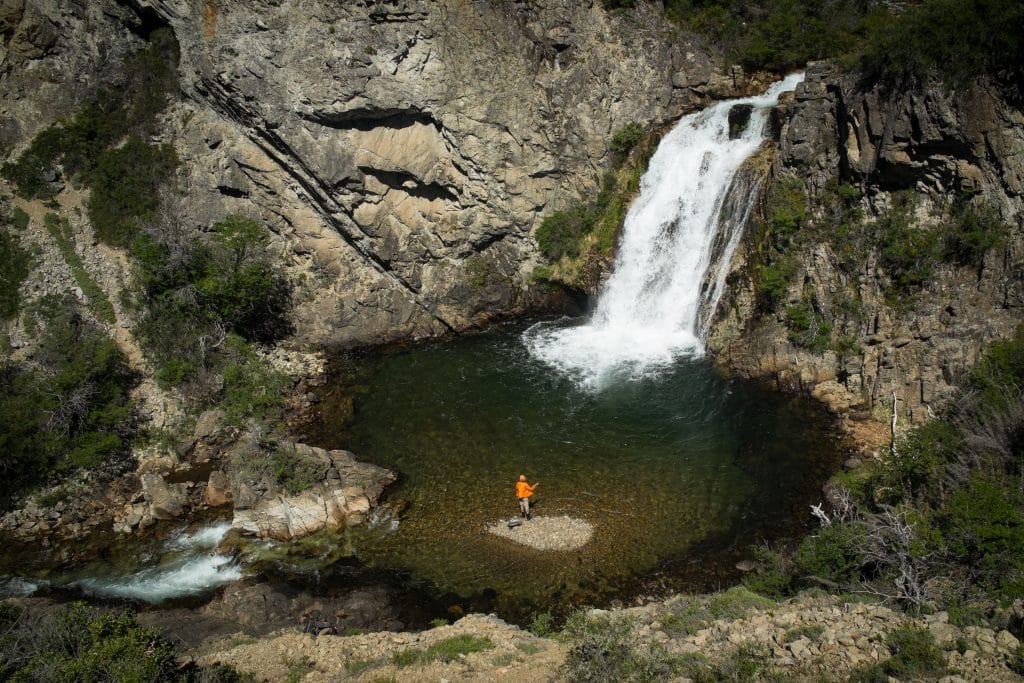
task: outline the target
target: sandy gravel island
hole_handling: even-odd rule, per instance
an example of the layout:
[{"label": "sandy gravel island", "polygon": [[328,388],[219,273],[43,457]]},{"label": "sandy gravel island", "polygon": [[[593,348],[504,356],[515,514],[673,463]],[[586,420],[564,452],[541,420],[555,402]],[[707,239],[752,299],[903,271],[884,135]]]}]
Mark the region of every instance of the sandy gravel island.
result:
[{"label": "sandy gravel island", "polygon": [[593,534],[593,527],[584,520],[567,516],[549,517],[540,517],[534,516],[530,521],[523,521],[522,525],[509,529],[507,520],[501,520],[488,526],[487,530],[493,534],[539,550],[553,550],[566,551],[581,548],[589,542]]}]

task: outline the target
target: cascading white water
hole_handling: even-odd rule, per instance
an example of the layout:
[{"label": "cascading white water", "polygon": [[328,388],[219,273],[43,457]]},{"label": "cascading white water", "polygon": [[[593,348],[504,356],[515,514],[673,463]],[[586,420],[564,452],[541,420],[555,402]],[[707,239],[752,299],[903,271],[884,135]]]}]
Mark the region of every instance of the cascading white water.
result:
[{"label": "cascading white water", "polygon": [[231,527],[228,522],[200,529],[190,534],[182,534],[166,544],[166,552],[158,565],[142,569],[125,576],[96,576],[79,579],[71,584],[80,588],[87,593],[104,597],[139,600],[153,603],[205,593],[223,584],[238,580],[241,576],[241,569],[230,556],[215,553],[216,548]]},{"label": "cascading white water", "polygon": [[[709,275],[722,207],[738,168],[762,144],[767,109],[776,103],[780,93],[794,89],[804,76],[796,73],[773,85],[764,95],[721,102],[682,119],[660,142],[640,183],[640,194],[628,210],[614,268],[601,294],[590,322],[572,328],[540,324],[525,332],[523,341],[537,358],[572,377],[585,387],[598,389],[614,376],[643,377],[664,367],[680,356],[703,354],[702,305],[717,303],[726,272]],[[748,125],[736,139],[729,140],[728,112],[740,103],[754,106]],[[720,269],[726,269],[738,239],[738,233],[723,244],[725,251],[717,260]]]}]

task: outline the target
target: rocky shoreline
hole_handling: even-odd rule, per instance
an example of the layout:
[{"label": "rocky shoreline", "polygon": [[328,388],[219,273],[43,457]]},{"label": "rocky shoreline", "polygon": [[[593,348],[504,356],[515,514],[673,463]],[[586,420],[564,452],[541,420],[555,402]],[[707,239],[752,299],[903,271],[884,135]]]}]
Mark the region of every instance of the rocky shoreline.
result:
[{"label": "rocky shoreline", "polygon": [[[1005,663],[1018,650],[1019,640],[1006,630],[953,625],[945,612],[914,618],[878,604],[856,602],[818,594],[806,594],[775,605],[764,599],[747,606],[750,594],[736,589],[712,596],[678,596],[643,606],[609,611],[592,610],[587,617],[594,623],[627,623],[622,642],[638,653],[655,651],[678,657],[690,666],[720,671],[751,653],[757,653],[758,665],[792,681],[832,679],[891,658],[893,633],[907,629],[921,629],[931,635],[947,670],[940,680],[949,683],[964,681],[1022,681]],[[195,654],[200,663],[227,663],[262,680],[282,680],[298,670],[298,679],[310,683],[335,680],[341,675],[347,680],[450,680],[539,681],[566,680],[566,660],[578,642],[566,637],[541,637],[495,618],[474,613],[450,625],[415,633],[372,633],[350,636],[322,635],[314,637],[289,629],[258,640],[240,643],[226,637]],[[450,661],[417,658],[414,653],[436,651],[439,643],[466,636],[489,642],[481,651],[454,656]],[[699,669],[685,669],[672,680],[691,680],[686,674]],[[731,612],[728,616],[715,617],[714,613]],[[1020,603],[1010,611],[1021,612]]]}]

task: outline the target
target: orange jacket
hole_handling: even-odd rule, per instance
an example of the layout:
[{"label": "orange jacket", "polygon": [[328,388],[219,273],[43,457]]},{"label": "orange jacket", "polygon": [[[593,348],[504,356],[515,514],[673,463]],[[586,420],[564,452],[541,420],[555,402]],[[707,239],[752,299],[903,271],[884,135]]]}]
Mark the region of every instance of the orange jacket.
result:
[{"label": "orange jacket", "polygon": [[531,485],[526,482],[518,481],[515,485],[517,498],[527,498],[533,495],[535,485]]}]

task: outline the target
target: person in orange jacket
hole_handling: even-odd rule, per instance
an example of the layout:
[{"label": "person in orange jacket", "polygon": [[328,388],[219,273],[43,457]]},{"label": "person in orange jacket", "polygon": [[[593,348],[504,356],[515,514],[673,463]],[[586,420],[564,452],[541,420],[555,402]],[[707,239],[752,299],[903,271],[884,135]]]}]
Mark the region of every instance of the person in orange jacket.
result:
[{"label": "person in orange jacket", "polygon": [[516,496],[518,500],[522,514],[528,521],[531,517],[530,510],[530,498],[533,494],[536,487],[539,486],[539,482],[532,485],[529,484],[525,475],[521,474],[515,485]]}]

